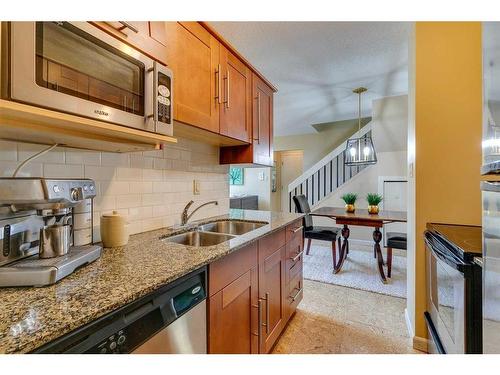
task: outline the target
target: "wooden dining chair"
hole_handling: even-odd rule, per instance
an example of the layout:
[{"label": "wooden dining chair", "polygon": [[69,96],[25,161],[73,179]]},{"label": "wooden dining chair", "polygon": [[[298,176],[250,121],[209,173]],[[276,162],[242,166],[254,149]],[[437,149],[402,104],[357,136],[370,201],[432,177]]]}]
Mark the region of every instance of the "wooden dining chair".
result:
[{"label": "wooden dining chair", "polygon": [[407,234],[398,232],[388,232],[387,235],[387,277],[391,278],[392,262],[392,250],[395,249],[407,250]]},{"label": "wooden dining chair", "polygon": [[309,255],[311,243],[312,239],[331,242],[333,265],[334,269],[336,266],[336,240],[340,229],[335,227],[315,226],[314,227],[312,217],[310,214],[311,210],[307,198],[303,195],[293,196],[293,199],[297,212],[305,214],[303,221],[304,229],[304,238],[308,240],[306,252],[306,255]]}]

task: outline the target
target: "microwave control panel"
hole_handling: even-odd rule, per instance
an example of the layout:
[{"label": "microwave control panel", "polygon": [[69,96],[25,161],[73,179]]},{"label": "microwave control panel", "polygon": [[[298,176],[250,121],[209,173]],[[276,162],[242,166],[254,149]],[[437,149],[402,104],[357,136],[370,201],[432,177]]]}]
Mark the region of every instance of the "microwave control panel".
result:
[{"label": "microwave control panel", "polygon": [[157,96],[157,101],[158,121],[163,123],[170,124],[172,121],[172,109],[171,111],[172,103],[172,86],[171,88],[172,82],[171,77],[161,72],[158,72],[157,83],[158,81]]}]

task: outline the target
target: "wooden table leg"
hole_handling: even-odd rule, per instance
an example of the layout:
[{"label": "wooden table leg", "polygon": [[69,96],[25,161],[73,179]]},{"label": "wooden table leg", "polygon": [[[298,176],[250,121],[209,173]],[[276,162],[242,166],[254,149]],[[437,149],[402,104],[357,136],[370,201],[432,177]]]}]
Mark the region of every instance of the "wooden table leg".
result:
[{"label": "wooden table leg", "polygon": [[349,228],[345,223],[341,233],[344,240],[340,249],[339,260],[337,264],[334,268],[334,274],[338,273],[340,271],[347,256],[348,248],[348,240],[350,232]]},{"label": "wooden table leg", "polygon": [[383,263],[383,258],[380,246],[380,243],[382,239],[382,234],[379,228],[378,227],[374,230],[373,234],[373,238],[375,242],[374,247],[374,252],[376,253],[377,257],[378,268],[381,279],[384,284],[388,283],[387,282],[383,267],[384,261]]}]

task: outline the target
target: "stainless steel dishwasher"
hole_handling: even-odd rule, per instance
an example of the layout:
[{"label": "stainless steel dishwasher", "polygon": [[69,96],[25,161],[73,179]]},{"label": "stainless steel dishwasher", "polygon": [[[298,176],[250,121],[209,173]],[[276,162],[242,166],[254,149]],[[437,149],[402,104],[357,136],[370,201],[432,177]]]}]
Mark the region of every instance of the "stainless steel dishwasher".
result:
[{"label": "stainless steel dishwasher", "polygon": [[181,278],[153,293],[119,309],[85,326],[50,343],[35,351],[39,353],[79,353],[108,354],[121,353],[154,354],[168,353],[175,354],[201,354],[207,352],[206,320],[206,266]]}]

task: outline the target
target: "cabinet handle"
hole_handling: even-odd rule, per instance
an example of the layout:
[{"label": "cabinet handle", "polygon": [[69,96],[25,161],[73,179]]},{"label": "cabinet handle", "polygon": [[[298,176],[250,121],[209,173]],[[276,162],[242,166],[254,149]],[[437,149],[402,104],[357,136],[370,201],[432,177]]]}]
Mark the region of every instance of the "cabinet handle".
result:
[{"label": "cabinet handle", "polygon": [[303,228],[303,226],[301,226],[295,229],[289,231],[294,234],[302,230]]},{"label": "cabinet handle", "polygon": [[294,288],[297,289],[297,293],[293,296],[289,296],[289,299],[290,297],[293,303],[297,298],[298,296],[302,291],[302,288]]},{"label": "cabinet handle", "polygon": [[135,33],[138,33],[139,31],[136,27],[127,22],[123,21],[117,21],[123,26],[125,27],[123,28],[127,28],[129,29]]},{"label": "cabinet handle", "polygon": [[269,334],[270,320],[270,313],[269,302],[270,304],[269,293],[267,292],[265,293],[266,299],[265,297],[266,305],[266,325],[265,323],[266,328],[266,332],[267,336]]},{"label": "cabinet handle", "polygon": [[226,75],[227,73],[227,78],[226,82],[227,86],[227,98],[225,104],[226,102],[226,108],[230,108],[230,80],[229,71],[227,68]]},{"label": "cabinet handle", "polygon": [[262,328],[263,324],[262,319],[262,299],[259,298],[258,303],[258,334],[259,348],[260,346],[262,334]]},{"label": "cabinet handle", "polygon": [[253,138],[254,141],[257,141],[257,144],[260,144],[260,119],[261,115],[260,96],[260,92],[257,92],[257,97],[255,98],[257,101],[257,138]]},{"label": "cabinet handle", "polygon": [[258,312],[258,327],[257,333],[256,333],[252,331],[252,335],[253,335],[258,337],[259,347],[260,345],[260,339],[262,331],[262,316],[261,318],[262,312],[262,303],[261,299],[258,299],[258,304],[256,305],[252,304],[252,305],[253,308],[257,308]]},{"label": "cabinet handle", "polygon": [[215,73],[216,79],[216,83],[217,87],[216,90],[216,94],[215,98],[220,105],[222,100],[221,95],[221,84],[222,86],[221,80],[221,76],[220,72],[221,70],[221,66],[219,63],[217,69]]},{"label": "cabinet handle", "polygon": [[294,257],[289,258],[293,261],[291,262],[295,262],[302,256],[303,252],[304,251],[301,251]]}]

